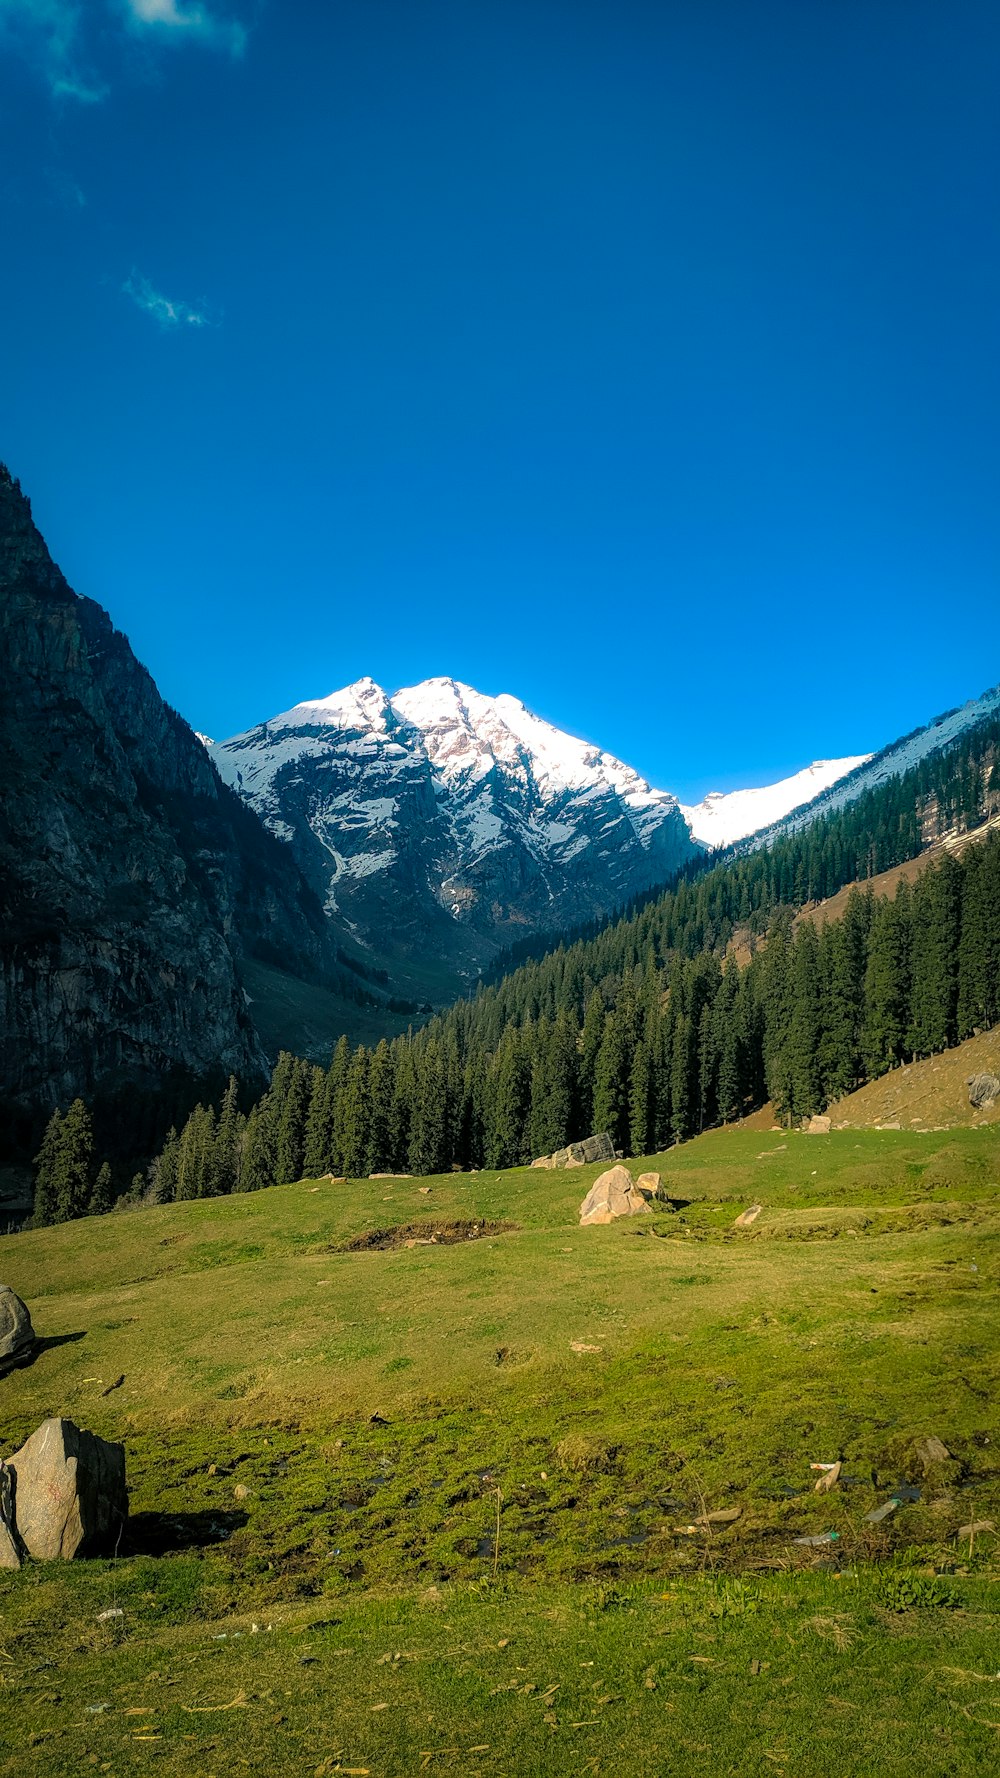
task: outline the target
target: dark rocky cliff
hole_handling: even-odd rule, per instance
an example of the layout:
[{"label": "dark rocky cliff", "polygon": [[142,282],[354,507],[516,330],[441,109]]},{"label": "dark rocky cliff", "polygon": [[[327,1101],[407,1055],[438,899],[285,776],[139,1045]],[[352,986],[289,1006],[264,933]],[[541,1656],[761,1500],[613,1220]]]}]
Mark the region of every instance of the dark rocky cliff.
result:
[{"label": "dark rocky cliff", "polygon": [[0,466],[0,773],[0,1026],[3,1054],[0,1094],[10,1109],[38,1111],[73,1097],[155,1087],[167,1077],[213,1078],[225,1071],[259,1081],[267,1068],[241,982],[240,961],[252,955],[312,980],[336,982],[335,932],[289,854],[220,778],[192,729],[161,698],[152,679],[100,606],[73,593],[49,555],[19,484]]}]

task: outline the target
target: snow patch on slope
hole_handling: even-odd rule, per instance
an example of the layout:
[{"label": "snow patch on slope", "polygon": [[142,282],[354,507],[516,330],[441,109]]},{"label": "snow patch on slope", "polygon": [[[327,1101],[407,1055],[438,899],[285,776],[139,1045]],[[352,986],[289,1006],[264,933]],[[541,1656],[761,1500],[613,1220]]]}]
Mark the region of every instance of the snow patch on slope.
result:
[{"label": "snow patch on slope", "polygon": [[700,804],[692,806],[681,805],[682,812],[696,839],[712,849],[725,847],[779,821],[870,760],[872,756],[867,754],[829,761],[817,761],[795,774],[772,785],[727,793],[710,792]]},{"label": "snow patch on slope", "polygon": [[1000,714],[1000,685],[953,710],[943,713],[927,725],[871,756],[848,775],[814,797],[813,801],[753,833],[755,846],[769,843],[778,832],[794,831],[825,815],[835,812],[892,778],[901,776],[930,755],[945,748],[979,723]]}]

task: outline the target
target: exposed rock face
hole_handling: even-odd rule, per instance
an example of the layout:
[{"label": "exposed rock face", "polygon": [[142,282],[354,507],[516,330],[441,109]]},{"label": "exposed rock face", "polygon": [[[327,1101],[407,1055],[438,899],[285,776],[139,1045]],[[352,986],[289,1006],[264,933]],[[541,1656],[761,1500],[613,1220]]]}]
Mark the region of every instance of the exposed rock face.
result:
[{"label": "exposed rock face", "polygon": [[669,1203],[669,1197],[663,1186],[660,1174],[656,1172],[650,1171],[639,1175],[634,1184],[634,1189],[640,1193],[648,1202]]},{"label": "exposed rock face", "polygon": [[3,780],[0,838],[0,1096],[17,1108],[44,1109],[105,1088],[161,1085],[164,1074],[261,1077],[266,1068],[240,976],[241,958],[254,955],[312,979],[327,979],[335,935],[290,855],[219,778],[194,732],[161,698],[150,676],[100,606],[73,593],[51,559],[17,483],[0,466],[0,752]]},{"label": "exposed rock face", "polygon": [[826,1134],[830,1132],[832,1124],[831,1116],[824,1114],[817,1114],[812,1116],[804,1126],[806,1133],[813,1134]]},{"label": "exposed rock face", "polygon": [[968,1083],[970,1105],[975,1109],[985,1109],[992,1105],[1000,1096],[1000,1078],[990,1073],[980,1073],[969,1078]]},{"label": "exposed rock face", "polygon": [[578,1143],[574,1143],[551,1155],[537,1158],[531,1162],[532,1168],[556,1169],[577,1166],[605,1160],[614,1160],[616,1152],[610,1134],[606,1133],[591,1136]]},{"label": "exposed rock face", "polygon": [[620,1217],[651,1214],[649,1204],[634,1184],[627,1168],[619,1164],[598,1177],[580,1208],[579,1218],[581,1227],[606,1224]]},{"label": "exposed rock face", "polygon": [[383,953],[430,952],[459,968],[483,964],[504,944],[609,913],[639,891],[663,880],[697,851],[674,796],[653,789],[629,766],[536,718],[514,696],[487,697],[451,679],[434,679],[390,696],[368,678],[326,698],[304,703],[210,749],[220,771],[293,851],[315,888]]},{"label": "exposed rock face", "polygon": [[8,1285],[0,1285],[0,1374],[28,1357],[35,1345],[35,1337],[28,1308]]},{"label": "exposed rock face", "polygon": [[124,1447],[81,1430],[70,1420],[52,1418],[42,1424],[5,1466],[14,1474],[13,1511],[16,1534],[29,1555],[40,1561],[114,1551],[128,1513]]}]

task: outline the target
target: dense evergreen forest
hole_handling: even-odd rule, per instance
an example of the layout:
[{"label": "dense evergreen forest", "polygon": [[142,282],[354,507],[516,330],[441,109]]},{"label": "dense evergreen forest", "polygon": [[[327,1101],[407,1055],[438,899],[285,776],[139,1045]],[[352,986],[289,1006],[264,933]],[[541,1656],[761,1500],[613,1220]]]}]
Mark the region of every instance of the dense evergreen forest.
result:
[{"label": "dense evergreen forest", "polygon": [[[977,728],[945,752],[803,830],[688,879],[592,938],[556,948],[405,1037],[352,1051],[342,1038],[327,1070],[283,1053],[266,1094],[244,1116],[234,1081],[217,1108],[198,1106],[132,1189],[159,1202],[257,1188],[303,1176],[518,1165],[591,1131],[607,1129],[628,1154],[652,1153],[771,1099],[783,1117],[797,1121],[905,1060],[934,1054],[1000,1021],[1000,834],[969,845],[960,858],[946,852],[891,900],[860,886],[851,892],[842,918],[818,926],[795,911],[918,855],[930,835],[973,828],[1000,804],[1000,721]],[[109,1181],[90,1187],[88,1167],[73,1155],[90,1141],[84,1106],[53,1117],[38,1161],[36,1218],[46,1222],[105,1207]]]}]

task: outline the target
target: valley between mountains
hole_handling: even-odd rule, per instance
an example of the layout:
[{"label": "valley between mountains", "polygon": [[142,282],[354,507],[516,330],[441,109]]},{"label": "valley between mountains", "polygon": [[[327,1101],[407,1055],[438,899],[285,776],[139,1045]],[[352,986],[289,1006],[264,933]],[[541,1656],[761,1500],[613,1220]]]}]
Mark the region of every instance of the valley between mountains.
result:
[{"label": "valley between mountains", "polygon": [[[0,1773],[7,1778],[68,1778],[85,1763],[119,1776],[228,1773],[570,1775],[688,1773],[849,1772],[892,1778],[986,1770],[996,1738],[991,1695],[1000,1494],[990,1318],[1000,1275],[1000,688],[867,755],[816,763],[781,783],[682,804],[598,747],[555,730],[512,697],[437,678],[389,695],[369,678],[214,743],[172,711],[105,611],[74,593],[48,554],[20,486],[0,472],[0,643],[4,652],[1,964],[6,1221],[0,1255]],[[80,1452],[50,1487],[34,1477],[54,1449]],[[57,1502],[72,1545],[37,1540]]]}]

